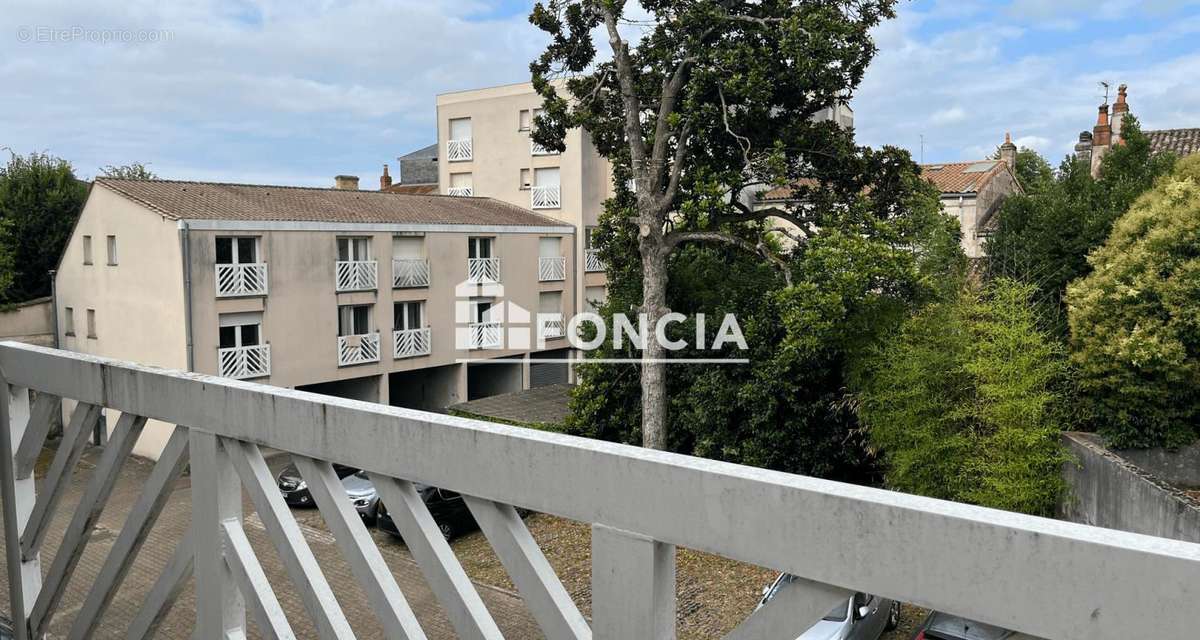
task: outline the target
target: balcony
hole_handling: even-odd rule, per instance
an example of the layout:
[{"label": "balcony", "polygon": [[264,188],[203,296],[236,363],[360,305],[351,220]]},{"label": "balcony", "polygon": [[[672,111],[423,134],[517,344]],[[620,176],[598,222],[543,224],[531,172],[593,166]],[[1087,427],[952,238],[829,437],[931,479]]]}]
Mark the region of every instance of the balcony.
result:
[{"label": "balcony", "polygon": [[[470,579],[413,483],[457,491],[523,599],[513,609],[547,638],[675,638],[676,548],[694,549],[798,576],[724,638],[794,638],[857,590],[1055,640],[1180,639],[1196,637],[1194,586],[1200,584],[1200,545],[954,503],[623,445],[182,372],[11,342],[0,344],[4,444],[0,464],[8,580],[6,611],[12,609],[18,638],[63,637],[151,637],[158,622],[175,615],[193,637],[363,637],[500,638],[500,614]],[[590,618],[584,616],[513,505],[584,523],[590,530]],[[405,541],[413,571],[399,579],[347,499],[332,462],[367,470]],[[78,469],[73,446],[59,445],[48,471],[37,465],[60,397],[76,407],[64,431],[70,439],[93,423],[101,410],[119,417],[93,468]],[[266,446],[291,455],[311,494],[322,529],[300,522],[284,502],[263,453]],[[127,464],[149,417],[174,425],[156,463]],[[336,596],[343,588],[364,594],[351,602]],[[176,488],[186,468],[189,487]]]},{"label": "balcony", "polygon": [[394,358],[399,359],[429,355],[431,351],[431,331],[429,327],[415,329],[403,330],[397,330],[393,332],[394,344]]},{"label": "balcony", "polygon": [[268,291],[267,265],[263,263],[250,263],[246,264],[215,264],[216,297],[222,297],[255,296],[266,295]]},{"label": "balcony", "polygon": [[556,314],[550,318],[545,315],[538,317],[541,324],[541,337],[547,339],[555,339],[565,337],[565,324],[561,314]]},{"label": "balcony", "polygon": [[407,288],[428,287],[430,282],[430,268],[428,260],[416,258],[396,258],[392,260],[393,272],[393,288]]},{"label": "balcony", "polygon": [[447,160],[451,162],[466,161],[472,160],[472,138],[459,139],[449,140],[447,144]]},{"label": "balcony", "polygon": [[536,156],[555,155],[559,152],[549,149],[548,149],[531,140],[530,145],[531,155]]},{"label": "balcony", "polygon": [[270,376],[270,345],[260,345],[218,349],[219,374],[223,377],[239,379],[250,379]]},{"label": "balcony", "polygon": [[338,292],[373,290],[377,289],[377,261],[336,261],[336,287]]},{"label": "balcony", "polygon": [[540,185],[531,187],[531,207],[534,209],[553,209],[560,208],[561,194],[559,185]]},{"label": "balcony", "polygon": [[598,249],[587,249],[585,252],[585,272],[604,272],[606,269],[604,264],[600,257]]},{"label": "balcony", "polygon": [[538,273],[539,281],[560,281],[565,280],[566,274],[566,261],[565,257],[559,256],[555,257],[540,257],[539,262]]},{"label": "balcony", "polygon": [[501,347],[502,324],[498,322],[469,323],[470,344],[469,349],[497,349]]},{"label": "balcony", "polygon": [[471,197],[473,194],[473,188],[469,186],[463,187],[454,187],[452,186],[447,188],[447,195],[457,197]]},{"label": "balcony", "polygon": [[347,366],[378,362],[380,358],[380,337],[378,332],[343,336],[338,336],[338,366]]},{"label": "balcony", "polygon": [[500,260],[497,258],[468,258],[468,281],[474,283],[498,283],[500,280]]}]

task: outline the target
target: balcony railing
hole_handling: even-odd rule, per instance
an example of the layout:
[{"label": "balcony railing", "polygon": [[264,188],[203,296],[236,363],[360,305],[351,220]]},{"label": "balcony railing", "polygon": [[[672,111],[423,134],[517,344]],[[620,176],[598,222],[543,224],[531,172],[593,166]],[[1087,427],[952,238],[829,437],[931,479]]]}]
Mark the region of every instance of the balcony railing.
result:
[{"label": "balcony railing", "polygon": [[338,336],[338,366],[347,366],[367,363],[378,362],[380,358],[380,339],[379,332],[372,333],[342,336]]},{"label": "balcony railing", "polygon": [[471,197],[473,194],[473,188],[469,186],[463,187],[454,187],[452,186],[447,188],[447,195],[458,197]]},{"label": "balcony railing", "polygon": [[429,327],[415,329],[393,331],[394,345],[394,358],[399,359],[420,356],[429,355],[431,351],[431,331]]},{"label": "balcony railing", "polygon": [[560,313],[553,317],[540,317],[540,321],[542,326],[541,337],[549,339],[561,338],[565,336],[565,324]]},{"label": "balcony railing", "polygon": [[266,295],[268,291],[267,265],[263,263],[250,263],[246,264],[215,264],[216,297],[222,297],[251,296]]},{"label": "balcony railing", "polygon": [[447,160],[451,162],[460,161],[468,161],[472,159],[472,138],[449,140],[447,144]]},{"label": "balcony railing", "polygon": [[263,345],[247,346],[231,348],[223,348],[218,350],[219,371],[221,376],[239,379],[246,379],[270,376],[270,345]]},{"label": "balcony railing", "polygon": [[393,270],[393,288],[402,288],[428,287],[430,282],[430,268],[428,260],[417,258],[397,258],[392,260]]},{"label": "balcony railing", "polygon": [[[199,638],[246,637],[248,610],[263,637],[293,637],[294,612],[308,617],[321,637],[351,638],[364,631],[363,621],[347,615],[295,516],[279,493],[261,447],[290,453],[329,532],[322,543],[339,550],[365,601],[387,637],[425,638],[422,621],[447,619],[456,637],[501,638],[499,626],[418,493],[414,483],[459,492],[545,637],[558,639],[675,637],[675,548],[685,547],[796,575],[767,603],[724,638],[794,638],[857,590],[1054,640],[1181,639],[1196,637],[1194,585],[1200,585],[1200,545],[1109,530],[623,445],[400,408],[6,342],[0,345],[0,489],[3,493],[9,603],[17,640],[45,636],[53,622],[63,638],[97,637],[101,623],[129,638],[145,638],[173,605]],[[430,599],[403,592],[332,468],[334,463],[366,469],[432,592]],[[583,616],[513,505],[590,525],[590,619]],[[109,499],[149,418],[176,425],[129,511]],[[59,500],[72,489],[78,450],[102,410],[120,416],[77,502]],[[76,402],[48,471],[36,482],[33,473],[61,398]],[[151,558],[138,557],[166,506],[190,525]],[[135,569],[162,571],[151,586],[126,584],[135,608],[116,606],[124,577]],[[52,520],[70,520],[53,556],[45,542]],[[103,512],[107,520],[103,549],[88,544]],[[271,552],[248,542],[250,526],[257,528]],[[184,469],[189,469],[189,491],[175,490]],[[193,584],[194,598],[179,598]]]},{"label": "balcony railing", "polygon": [[599,251],[595,249],[587,249],[585,252],[585,272],[601,272],[605,271],[605,266],[599,255]]},{"label": "balcony railing", "polygon": [[552,256],[550,257],[540,257],[538,271],[539,277],[539,281],[556,281],[565,280],[566,274],[566,261],[565,257],[559,256]]},{"label": "balcony railing", "polygon": [[531,155],[537,156],[548,155],[555,155],[559,152],[546,148],[531,140],[530,143]]},{"label": "balcony railing", "polygon": [[468,281],[475,283],[496,283],[500,281],[500,262],[498,258],[468,258]]},{"label": "balcony railing", "polygon": [[470,343],[470,349],[496,349],[501,347],[502,324],[498,322],[469,323]]},{"label": "balcony railing", "polygon": [[336,261],[336,285],[339,292],[351,291],[372,290],[377,289],[377,261]]},{"label": "balcony railing", "polygon": [[531,188],[531,207],[534,209],[543,209],[560,208],[560,185],[539,185]]}]

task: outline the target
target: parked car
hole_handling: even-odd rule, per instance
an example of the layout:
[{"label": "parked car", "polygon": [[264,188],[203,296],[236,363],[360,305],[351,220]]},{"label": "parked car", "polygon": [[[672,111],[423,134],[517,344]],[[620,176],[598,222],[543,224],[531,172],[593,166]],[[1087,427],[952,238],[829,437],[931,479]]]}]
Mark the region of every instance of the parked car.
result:
[{"label": "parked car", "polygon": [[[448,541],[456,536],[476,528],[477,524],[461,495],[455,492],[430,486],[417,484],[416,489],[435,520],[444,538]],[[379,529],[397,537],[402,537],[384,503],[379,503],[377,511],[377,525]]]},{"label": "parked car", "polygon": [[[335,464],[333,467],[357,512],[364,521],[369,523],[376,521],[379,498],[375,487],[365,472],[353,467]],[[277,483],[286,503],[292,506],[313,506],[313,498],[303,478],[294,464],[290,464],[279,473]]]},{"label": "parked car", "polygon": [[[900,603],[887,599],[859,592],[834,607],[821,620],[798,636],[796,640],[877,640],[884,631],[894,629],[899,625]],[[796,579],[793,575],[784,573],[779,576],[771,586],[764,589],[764,594],[758,606],[759,609],[772,599],[787,584]]]},{"label": "parked car", "polygon": [[913,636],[913,640],[1041,640],[1035,637],[986,624],[939,612],[932,612],[926,618]]}]

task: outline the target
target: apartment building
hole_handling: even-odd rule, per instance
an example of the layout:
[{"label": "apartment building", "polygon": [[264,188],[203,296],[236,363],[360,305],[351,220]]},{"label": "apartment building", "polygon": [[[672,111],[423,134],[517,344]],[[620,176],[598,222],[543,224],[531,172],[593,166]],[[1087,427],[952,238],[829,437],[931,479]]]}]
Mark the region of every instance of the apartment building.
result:
[{"label": "apartment building", "polygon": [[[494,199],[395,194],[372,191],[185,182],[97,179],[56,272],[59,343],[70,350],[392,405],[437,410],[454,403],[547,382],[566,382],[567,366],[528,362],[567,355],[564,320],[576,312],[577,241],[574,226]],[[155,457],[171,431],[170,425],[152,425],[138,444],[137,453]]]},{"label": "apartment building", "polygon": [[603,265],[591,245],[592,234],[603,208],[603,202],[613,195],[611,166],[597,151],[586,132],[576,128],[568,132],[563,153],[552,152],[532,142],[530,134],[542,101],[529,82],[512,85],[448,93],[437,96],[438,180],[442,194],[454,196],[485,196],[516,205],[570,225],[576,229],[573,270],[576,279],[577,307],[584,309],[605,299],[606,276]]}]

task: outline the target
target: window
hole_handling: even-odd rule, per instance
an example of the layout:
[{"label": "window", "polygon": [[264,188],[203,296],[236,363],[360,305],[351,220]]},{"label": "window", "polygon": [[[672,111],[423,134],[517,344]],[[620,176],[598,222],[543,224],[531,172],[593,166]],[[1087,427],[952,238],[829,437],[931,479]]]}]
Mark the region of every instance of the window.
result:
[{"label": "window", "polygon": [[117,259],[117,252],[116,235],[109,235],[106,237],[107,243],[106,242],[107,254],[107,265],[114,266],[118,264]]},{"label": "window", "polygon": [[603,305],[606,301],[606,290],[604,286],[586,286],[584,295],[586,310],[592,312],[597,312],[599,307]]},{"label": "window", "polygon": [[598,226],[586,226],[584,238],[585,245],[585,249],[592,249],[596,247],[595,238],[598,231]]},{"label": "window", "polygon": [[449,120],[450,140],[454,141],[461,140],[468,140],[472,138],[471,123],[471,118],[458,118]]},{"label": "window", "polygon": [[219,347],[223,349],[256,346],[261,345],[261,313],[235,313],[231,314],[222,314],[219,318]]},{"label": "window", "polygon": [[539,293],[539,313],[549,315],[561,315],[562,311],[562,291],[544,291]]},{"label": "window", "polygon": [[562,256],[561,249],[561,241],[559,237],[541,237],[539,240],[539,257],[545,258]]},{"label": "window", "polygon": [[394,330],[401,331],[423,328],[423,309],[424,303],[420,301],[413,301],[411,302],[398,302],[394,303]]},{"label": "window", "polygon": [[338,329],[339,336],[360,335],[371,333],[371,325],[372,305],[344,305],[339,307]]},{"label": "window", "polygon": [[82,237],[83,261],[83,265],[93,265],[92,246],[92,238],[89,234]]},{"label": "window", "polygon": [[519,131],[528,131],[531,129],[532,121],[532,111],[528,109],[522,109],[519,113]]},{"label": "window", "polygon": [[534,185],[539,187],[556,186],[560,185],[560,175],[559,168],[554,167],[552,168],[539,168],[534,170]]},{"label": "window", "polygon": [[65,335],[70,336],[75,336],[74,321],[74,311],[72,307],[65,307],[65,318],[64,323]]},{"label": "window", "polygon": [[531,180],[530,169],[526,168],[522,168],[520,171],[519,181],[521,190],[527,190],[531,188]]},{"label": "window", "polygon": [[420,259],[424,257],[424,236],[393,236],[393,257],[397,259]]},{"label": "window", "polygon": [[94,309],[87,309],[87,338],[97,338],[96,325],[96,313]]},{"label": "window", "polygon": [[491,321],[491,310],[495,302],[491,299],[474,299],[470,301],[471,309],[471,317],[470,321],[476,323],[483,323]]},{"label": "window", "polygon": [[370,247],[369,238],[365,237],[343,237],[337,239],[338,253],[338,261],[370,261]]},{"label": "window", "polygon": [[251,264],[259,262],[258,257],[258,237],[217,237],[216,242],[216,251],[215,256],[217,264]]},{"label": "window", "polygon": [[493,257],[492,244],[493,239],[489,237],[470,237],[468,240],[469,258],[473,259],[480,258],[485,259]]}]

